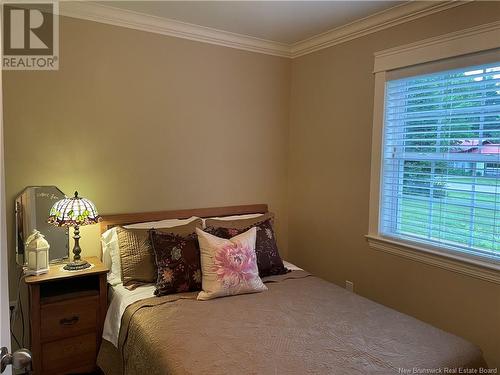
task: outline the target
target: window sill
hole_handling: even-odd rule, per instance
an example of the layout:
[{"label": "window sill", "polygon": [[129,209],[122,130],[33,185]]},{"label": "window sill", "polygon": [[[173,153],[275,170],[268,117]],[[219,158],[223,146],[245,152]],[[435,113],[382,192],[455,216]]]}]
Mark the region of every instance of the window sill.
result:
[{"label": "window sill", "polygon": [[433,266],[476,278],[482,280],[497,284],[500,284],[500,266],[479,260],[475,260],[465,257],[459,255],[449,254],[435,250],[396,241],[374,235],[365,235],[366,238],[371,248],[391,254],[409,259]]}]

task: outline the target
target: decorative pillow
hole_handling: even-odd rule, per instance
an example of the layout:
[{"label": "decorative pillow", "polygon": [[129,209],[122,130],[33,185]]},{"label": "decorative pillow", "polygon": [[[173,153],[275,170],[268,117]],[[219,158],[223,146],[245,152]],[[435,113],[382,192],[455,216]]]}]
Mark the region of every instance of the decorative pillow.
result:
[{"label": "decorative pillow", "polygon": [[273,215],[269,213],[261,217],[252,219],[226,222],[221,220],[206,220],[207,227],[205,231],[219,237],[226,238],[230,238],[246,231],[251,227],[255,227],[257,231],[255,249],[259,273],[260,277],[284,274],[288,272],[284,265],[279,253],[272,224]]},{"label": "decorative pillow", "polygon": [[141,284],[152,283],[156,280],[156,270],[153,250],[150,243],[148,230],[142,229],[126,229],[118,226],[117,233],[119,246],[122,280],[124,286],[129,289],[133,289]]},{"label": "decorative pillow", "polygon": [[200,260],[200,252],[197,237],[195,233],[185,236],[172,233],[165,233],[160,230],[150,230],[151,243],[154,250],[157,268],[157,274],[155,295],[159,296],[169,294],[184,292],[201,290],[201,284],[202,278]]},{"label": "decorative pillow", "polygon": [[258,292],[268,289],[263,283],[258,274],[255,252],[256,228],[251,229],[230,239],[226,239],[220,238],[196,228],[201,254],[202,280],[202,290],[198,295],[198,300],[206,300],[226,296]]},{"label": "decorative pillow", "polygon": [[[128,289],[133,289],[142,284],[149,283],[153,283],[157,281],[157,271],[154,252],[150,242],[149,229],[128,229],[121,227],[117,227],[116,231],[118,239],[118,245],[120,257],[121,271],[121,279],[124,286]],[[179,235],[188,235],[194,233],[196,227],[201,227],[202,223],[201,219],[197,218],[187,224],[176,226],[169,228],[161,228],[162,231]]]},{"label": "decorative pillow", "polygon": [[[107,276],[108,284],[115,285],[122,283],[122,279],[120,257],[120,253],[117,232],[117,227],[113,227],[104,232],[101,236],[101,240],[104,264],[110,269]],[[187,219],[170,219],[159,221],[146,222],[127,225],[123,228],[130,229],[141,229],[162,228],[170,228],[183,226],[189,224],[200,225],[201,219],[193,216]],[[192,232],[194,232],[194,228],[192,228]]]}]

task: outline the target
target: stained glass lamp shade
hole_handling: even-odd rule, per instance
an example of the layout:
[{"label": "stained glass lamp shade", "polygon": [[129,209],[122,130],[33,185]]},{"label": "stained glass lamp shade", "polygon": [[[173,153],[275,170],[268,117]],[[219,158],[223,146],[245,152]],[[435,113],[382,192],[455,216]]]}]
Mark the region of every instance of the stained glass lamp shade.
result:
[{"label": "stained glass lamp shade", "polygon": [[56,202],[52,207],[49,214],[48,222],[57,226],[70,226],[74,227],[74,238],[75,242],[73,250],[74,257],[72,262],[68,263],[64,268],[67,270],[75,270],[84,269],[90,267],[90,264],[80,258],[81,249],[79,245],[79,241],[80,237],[79,232],[79,227],[85,225],[97,223],[100,219],[100,217],[94,204],[89,200],[78,196],[78,192],[75,193],[74,197],[69,198],[65,198]]}]

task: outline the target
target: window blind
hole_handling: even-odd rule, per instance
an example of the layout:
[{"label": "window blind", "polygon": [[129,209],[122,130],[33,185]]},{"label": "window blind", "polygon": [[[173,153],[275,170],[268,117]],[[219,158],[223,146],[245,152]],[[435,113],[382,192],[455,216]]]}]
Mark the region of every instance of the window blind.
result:
[{"label": "window blind", "polygon": [[500,263],[500,61],[493,63],[390,80],[386,82],[385,99],[382,174],[379,225],[381,235],[430,245],[448,251],[457,251],[470,256],[477,256]]}]

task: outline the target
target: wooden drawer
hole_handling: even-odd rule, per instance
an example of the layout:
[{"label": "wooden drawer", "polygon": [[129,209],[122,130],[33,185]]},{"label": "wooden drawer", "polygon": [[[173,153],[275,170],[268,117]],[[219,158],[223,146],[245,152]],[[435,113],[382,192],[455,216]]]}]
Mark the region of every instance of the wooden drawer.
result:
[{"label": "wooden drawer", "polygon": [[41,322],[44,322],[41,326],[41,341],[46,342],[76,335],[92,331],[96,331],[97,324],[99,320],[99,300],[97,295],[82,298],[65,300],[58,302],[41,305]]},{"label": "wooden drawer", "polygon": [[42,374],[68,374],[72,373],[74,369],[80,368],[88,366],[90,370],[94,368],[97,353],[96,346],[96,332],[42,344]]}]

